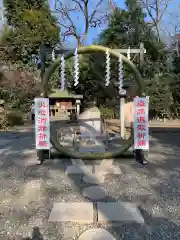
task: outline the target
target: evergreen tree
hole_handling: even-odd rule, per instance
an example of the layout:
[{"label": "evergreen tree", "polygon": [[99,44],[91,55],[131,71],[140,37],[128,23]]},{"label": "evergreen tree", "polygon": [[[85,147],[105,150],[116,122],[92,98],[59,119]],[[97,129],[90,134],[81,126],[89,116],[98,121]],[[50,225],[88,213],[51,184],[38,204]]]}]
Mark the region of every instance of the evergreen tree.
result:
[{"label": "evergreen tree", "polygon": [[[144,71],[145,75],[149,77],[154,76],[154,73],[161,71],[164,66],[162,63],[165,57],[163,53],[164,45],[163,43],[159,43],[151,28],[149,28],[145,21],[145,16],[139,3],[135,0],[126,0],[127,10],[122,10],[118,8],[115,11],[110,20],[108,28],[101,34],[100,39],[101,43],[112,48],[128,48],[129,46],[132,48],[139,48],[140,42],[143,42],[146,50],[145,58]],[[139,67],[139,58],[135,58],[134,63]],[[155,65],[154,62],[158,62],[158,65]],[[152,66],[148,68],[147,64]]]},{"label": "evergreen tree", "polygon": [[28,10],[33,11],[37,11],[41,10],[46,11],[50,13],[48,2],[45,0],[24,0],[4,0],[4,6],[6,10],[6,17],[8,25],[15,27],[19,26],[20,22],[20,20],[19,22],[22,13],[28,11]]},{"label": "evergreen tree", "polygon": [[[174,52],[172,56],[173,60],[173,74],[171,74],[171,88],[173,100],[173,112],[174,117],[179,117],[180,115],[180,56],[176,53],[178,52]],[[180,48],[180,43],[179,45],[179,50]]]},{"label": "evergreen tree", "polygon": [[[151,109],[155,114],[159,116],[164,115],[168,116],[171,114],[169,112],[171,107],[172,101],[171,93],[168,80],[163,76],[167,74],[166,59],[166,55],[164,51],[164,44],[161,42],[159,42],[156,36],[148,25],[145,21],[145,15],[138,1],[134,0],[127,0],[126,3],[127,8],[124,10],[117,8],[114,13],[111,17],[108,28],[100,35],[100,43],[104,45],[108,46],[112,48],[128,48],[129,46],[132,48],[139,48],[140,42],[143,42],[146,50],[146,53],[144,57],[144,65],[142,74],[144,81],[146,95],[150,96],[150,105]],[[117,61],[112,59],[111,70],[114,76],[118,81]],[[124,79],[133,81],[131,74],[124,65],[125,72]],[[134,57],[136,58],[132,60],[139,69],[139,57]],[[97,70],[97,65],[100,61],[97,58],[94,65]],[[131,60],[133,57],[131,55]]]},{"label": "evergreen tree", "polygon": [[48,4],[46,0],[4,0],[5,13],[9,27],[10,27],[9,34],[6,34],[4,38],[2,38],[2,43],[6,44],[7,46],[8,57],[14,60],[21,60],[24,62],[30,61],[32,57],[36,57],[39,53],[39,49],[42,43],[51,47],[59,42],[59,36],[60,30],[57,24],[56,18],[52,16],[51,11]]}]

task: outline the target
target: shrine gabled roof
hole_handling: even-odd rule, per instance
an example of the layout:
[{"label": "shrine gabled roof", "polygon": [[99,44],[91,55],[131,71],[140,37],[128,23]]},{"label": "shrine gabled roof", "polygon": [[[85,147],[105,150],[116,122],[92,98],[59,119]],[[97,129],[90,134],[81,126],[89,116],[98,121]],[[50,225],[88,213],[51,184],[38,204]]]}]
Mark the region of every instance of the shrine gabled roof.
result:
[{"label": "shrine gabled roof", "polygon": [[52,98],[56,99],[54,98],[59,98],[74,99],[82,99],[83,97],[83,95],[78,95],[72,94],[70,93],[66,90],[52,89],[51,92],[48,97],[52,99]]}]

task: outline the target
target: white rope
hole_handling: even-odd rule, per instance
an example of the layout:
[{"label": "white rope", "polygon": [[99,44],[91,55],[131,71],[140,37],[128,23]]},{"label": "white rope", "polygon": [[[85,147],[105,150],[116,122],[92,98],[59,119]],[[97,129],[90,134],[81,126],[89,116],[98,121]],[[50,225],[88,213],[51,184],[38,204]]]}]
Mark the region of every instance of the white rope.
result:
[{"label": "white rope", "polygon": [[119,62],[119,94],[121,94],[121,95],[126,93],[126,92],[123,88],[123,65],[122,56],[120,53]]},{"label": "white rope", "polygon": [[106,51],[106,73],[105,86],[108,86],[110,83],[110,55],[108,49]]},{"label": "white rope", "polygon": [[77,86],[79,82],[79,70],[78,55],[78,50],[76,47],[74,54],[74,86]]},{"label": "white rope", "polygon": [[130,61],[131,58],[130,53],[130,48],[129,46],[127,53],[127,57]]},{"label": "white rope", "polygon": [[53,48],[52,55],[52,61],[55,61],[55,52]]},{"label": "white rope", "polygon": [[61,73],[60,82],[61,88],[60,86],[61,90],[63,90],[65,89],[65,64],[64,55],[62,55],[61,58]]}]

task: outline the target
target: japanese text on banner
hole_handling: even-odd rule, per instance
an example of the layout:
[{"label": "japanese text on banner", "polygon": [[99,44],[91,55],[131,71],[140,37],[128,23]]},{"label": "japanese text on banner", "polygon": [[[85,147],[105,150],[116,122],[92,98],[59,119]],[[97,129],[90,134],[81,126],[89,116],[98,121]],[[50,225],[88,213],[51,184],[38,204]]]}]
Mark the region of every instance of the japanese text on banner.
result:
[{"label": "japanese text on banner", "polygon": [[46,149],[46,150],[50,149],[50,128],[49,109],[49,99],[47,98],[35,98],[35,129],[36,145],[36,149]]},{"label": "japanese text on banner", "polygon": [[137,149],[148,150],[149,148],[149,134],[148,119],[149,103],[149,99],[146,97],[142,98],[134,98],[134,148]]}]

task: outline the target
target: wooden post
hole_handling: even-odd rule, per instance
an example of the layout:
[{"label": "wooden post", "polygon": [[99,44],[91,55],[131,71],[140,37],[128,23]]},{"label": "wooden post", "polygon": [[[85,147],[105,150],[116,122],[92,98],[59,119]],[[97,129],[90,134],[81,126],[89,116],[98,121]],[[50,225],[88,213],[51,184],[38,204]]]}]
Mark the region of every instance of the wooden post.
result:
[{"label": "wooden post", "polygon": [[[142,69],[144,61],[144,54],[146,51],[144,48],[144,44],[142,43],[140,43],[140,48],[138,49],[112,49],[119,53],[126,54],[127,54],[129,50],[130,54],[135,54],[139,53],[140,55],[140,69]],[[125,136],[125,130],[124,132],[125,128],[124,113],[125,100],[124,96],[120,96],[120,110],[119,114],[120,112],[121,132],[121,138],[124,138]]]},{"label": "wooden post", "polygon": [[2,26],[6,25],[5,24],[4,11],[3,2],[2,5],[0,8],[1,14],[1,18]]},{"label": "wooden post", "polygon": [[144,55],[145,51],[144,47],[144,43],[140,43],[140,69],[142,69],[144,62]]},{"label": "wooden post", "polygon": [[125,130],[124,132],[125,128],[124,113],[125,99],[123,96],[120,96],[120,118],[121,126],[120,124],[121,132],[121,138],[124,139],[125,135]]}]

